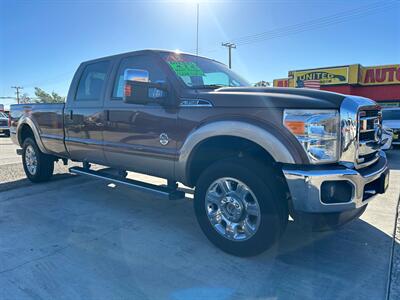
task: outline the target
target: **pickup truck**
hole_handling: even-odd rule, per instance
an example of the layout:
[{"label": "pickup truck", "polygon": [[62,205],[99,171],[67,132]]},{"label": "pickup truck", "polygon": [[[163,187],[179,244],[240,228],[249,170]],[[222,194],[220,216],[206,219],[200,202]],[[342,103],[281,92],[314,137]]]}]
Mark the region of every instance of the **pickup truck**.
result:
[{"label": "pickup truck", "polygon": [[[58,160],[83,162],[82,167],[71,167],[70,172],[100,178],[166,195],[170,199],[181,198],[185,195],[177,187],[178,182],[194,189],[194,210],[201,229],[211,242],[228,253],[240,256],[258,255],[276,243],[285,231],[290,214],[296,223],[313,226],[309,230],[322,230],[335,228],[361,215],[371,200],[378,194],[384,193],[388,185],[389,173],[386,156],[381,148],[381,108],[371,99],[308,89],[251,87],[248,82],[221,63],[204,57],[161,50],[143,50],[88,61],[81,64],[73,78],[65,104],[24,104],[11,106],[11,139],[19,145],[26,176],[33,182],[44,182],[52,176],[54,162]],[[126,178],[127,170],[167,179],[167,185],[159,186]],[[106,166],[101,170],[91,170],[91,163]]]},{"label": "pickup truck", "polygon": [[10,136],[9,124],[9,118],[7,114],[3,112],[0,111],[0,134],[3,134],[8,137]]},{"label": "pickup truck", "polygon": [[382,112],[382,125],[388,128],[392,131],[393,137],[392,144],[395,145],[400,145],[400,108],[384,108]]}]

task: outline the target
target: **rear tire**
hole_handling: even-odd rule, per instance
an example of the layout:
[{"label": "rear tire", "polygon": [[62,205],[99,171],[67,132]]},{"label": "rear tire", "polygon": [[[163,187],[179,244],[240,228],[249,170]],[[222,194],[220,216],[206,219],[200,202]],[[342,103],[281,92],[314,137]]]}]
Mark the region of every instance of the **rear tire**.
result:
[{"label": "rear tire", "polygon": [[[194,206],[197,219],[202,230],[208,239],[215,245],[224,251],[231,254],[244,257],[257,255],[265,251],[278,241],[287,226],[288,218],[288,211],[286,199],[281,191],[279,182],[272,168],[250,159],[227,159],[213,164],[204,171],[199,178],[196,186]],[[222,189],[223,185],[229,188]],[[257,206],[258,212],[254,211]]]},{"label": "rear tire", "polygon": [[25,139],[23,143],[22,158],[24,170],[26,175],[29,180],[36,183],[48,181],[51,177],[53,173],[54,169],[54,159],[52,156],[42,153],[33,139],[29,137]]}]

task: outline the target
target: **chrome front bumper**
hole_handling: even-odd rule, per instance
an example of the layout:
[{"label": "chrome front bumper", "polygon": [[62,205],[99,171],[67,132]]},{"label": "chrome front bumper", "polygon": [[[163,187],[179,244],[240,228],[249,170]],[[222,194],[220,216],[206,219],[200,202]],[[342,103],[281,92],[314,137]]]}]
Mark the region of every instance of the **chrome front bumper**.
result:
[{"label": "chrome front bumper", "polygon": [[[383,193],[386,185],[383,190],[374,190],[375,183],[382,180],[386,182],[387,178],[382,178],[389,175],[386,156],[384,152],[380,150],[379,155],[379,160],[371,166],[356,170],[347,168],[340,166],[329,167],[325,169],[317,168],[311,169],[286,166],[283,169],[292,199],[293,209],[297,211],[313,213],[319,213],[340,212],[359,208],[365,205],[370,201],[379,193]],[[352,186],[352,195],[350,201],[343,203],[323,203],[321,200],[321,185],[327,181],[348,181]]]}]

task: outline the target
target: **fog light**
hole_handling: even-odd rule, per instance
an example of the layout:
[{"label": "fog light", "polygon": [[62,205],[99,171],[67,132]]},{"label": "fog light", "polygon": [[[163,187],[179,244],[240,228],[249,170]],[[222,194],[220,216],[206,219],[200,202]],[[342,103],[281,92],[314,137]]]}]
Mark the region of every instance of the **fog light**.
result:
[{"label": "fog light", "polygon": [[342,203],[346,203],[351,201],[352,196],[353,192],[353,187],[351,183],[347,181],[324,181],[321,186],[321,201],[326,204]]}]

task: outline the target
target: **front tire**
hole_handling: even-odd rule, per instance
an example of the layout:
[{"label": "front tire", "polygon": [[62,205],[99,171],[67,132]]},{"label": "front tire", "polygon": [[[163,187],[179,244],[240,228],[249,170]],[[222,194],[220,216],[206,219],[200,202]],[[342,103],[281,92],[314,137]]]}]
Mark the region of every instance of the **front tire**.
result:
[{"label": "front tire", "polygon": [[51,177],[53,173],[54,169],[54,160],[52,156],[42,153],[33,138],[26,138],[23,143],[22,159],[23,163],[24,170],[26,175],[29,180],[36,183],[48,181]]},{"label": "front tire", "polygon": [[260,254],[277,242],[285,230],[288,219],[288,212],[286,200],[280,189],[280,183],[276,178],[274,169],[249,159],[227,159],[213,164],[202,173],[196,185],[194,206],[197,219],[202,230],[208,239],[215,245],[224,251],[237,256],[252,256]]}]

